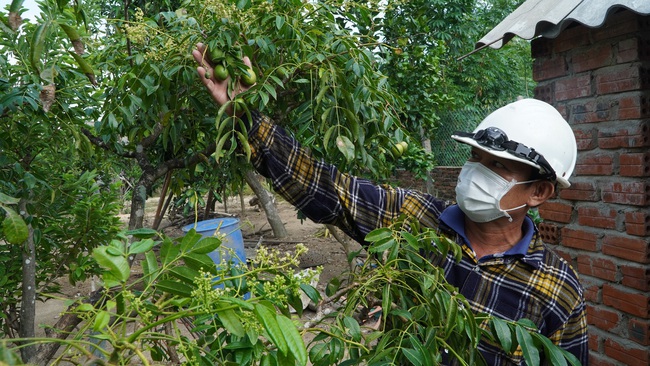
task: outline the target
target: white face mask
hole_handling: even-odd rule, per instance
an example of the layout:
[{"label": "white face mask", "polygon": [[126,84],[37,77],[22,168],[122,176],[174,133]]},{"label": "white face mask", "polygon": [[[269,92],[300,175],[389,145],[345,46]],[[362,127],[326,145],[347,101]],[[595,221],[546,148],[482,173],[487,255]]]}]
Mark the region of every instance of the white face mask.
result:
[{"label": "white face mask", "polygon": [[507,217],[512,222],[512,218],[507,212],[522,208],[527,205],[525,204],[509,209],[502,209],[500,206],[500,201],[515,185],[533,182],[534,180],[519,182],[513,179],[510,183],[505,179],[480,163],[476,162],[466,162],[461,170],[455,190],[458,204],[462,211],[474,222],[488,222],[503,217]]}]

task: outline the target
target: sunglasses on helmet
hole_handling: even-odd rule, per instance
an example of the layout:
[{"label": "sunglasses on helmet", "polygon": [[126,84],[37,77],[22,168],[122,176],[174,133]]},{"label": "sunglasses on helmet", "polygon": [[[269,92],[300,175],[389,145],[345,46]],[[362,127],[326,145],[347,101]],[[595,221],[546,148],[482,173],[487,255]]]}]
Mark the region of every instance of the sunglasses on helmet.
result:
[{"label": "sunglasses on helmet", "polygon": [[509,140],[505,132],[498,128],[494,127],[489,127],[473,133],[457,131],[453,134],[460,137],[470,137],[480,145],[487,148],[498,151],[505,151],[518,158],[524,159],[536,164],[541,167],[546,177],[554,181],[556,178],[556,173],[546,159],[534,149],[515,141]]}]

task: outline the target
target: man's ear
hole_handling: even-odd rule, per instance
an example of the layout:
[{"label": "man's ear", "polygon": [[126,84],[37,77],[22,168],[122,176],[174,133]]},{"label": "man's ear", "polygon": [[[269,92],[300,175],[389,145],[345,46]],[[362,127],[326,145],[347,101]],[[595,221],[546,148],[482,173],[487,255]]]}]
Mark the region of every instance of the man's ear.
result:
[{"label": "man's ear", "polygon": [[529,207],[536,207],[540,205],[546,201],[554,195],[555,191],[555,185],[551,182],[547,180],[540,180],[542,181],[533,182],[533,192],[530,196],[527,203]]}]

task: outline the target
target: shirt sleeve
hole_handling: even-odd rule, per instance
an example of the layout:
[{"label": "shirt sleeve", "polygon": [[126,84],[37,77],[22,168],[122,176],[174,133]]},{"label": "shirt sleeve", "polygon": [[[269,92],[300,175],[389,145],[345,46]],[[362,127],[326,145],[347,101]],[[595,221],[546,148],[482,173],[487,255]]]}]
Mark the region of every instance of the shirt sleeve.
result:
[{"label": "shirt sleeve", "polygon": [[272,123],[269,118],[257,112],[253,112],[249,137],[253,165],[258,172],[269,179],[275,191],[314,222],[337,226],[358,242],[363,243],[365,235],[374,229],[388,225],[401,214],[406,214],[416,218],[429,227],[437,227],[439,214],[444,208],[444,202],[424,193],[392,187],[387,185],[377,185],[370,181],[341,172],[334,166],[322,161],[318,161],[282,128]]},{"label": "shirt sleeve", "polygon": [[572,354],[581,362],[582,366],[587,366],[589,361],[588,354],[587,320],[586,317],[586,306],[582,297],[578,297],[577,302],[567,320],[559,329],[548,337],[551,341]]}]

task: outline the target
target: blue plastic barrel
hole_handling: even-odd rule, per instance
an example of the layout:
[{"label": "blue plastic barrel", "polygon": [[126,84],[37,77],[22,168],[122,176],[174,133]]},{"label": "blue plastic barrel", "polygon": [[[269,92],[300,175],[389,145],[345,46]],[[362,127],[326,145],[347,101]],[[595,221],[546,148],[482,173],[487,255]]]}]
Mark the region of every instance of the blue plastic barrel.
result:
[{"label": "blue plastic barrel", "polygon": [[228,260],[235,265],[241,263],[246,264],[246,255],[244,247],[243,237],[240,228],[239,219],[235,218],[218,218],[198,222],[184,226],[181,230],[186,233],[193,229],[198,233],[205,237],[209,237],[214,236],[217,231],[226,237],[222,239],[222,245],[214,251],[208,254],[215,264],[219,265],[223,259]]}]

